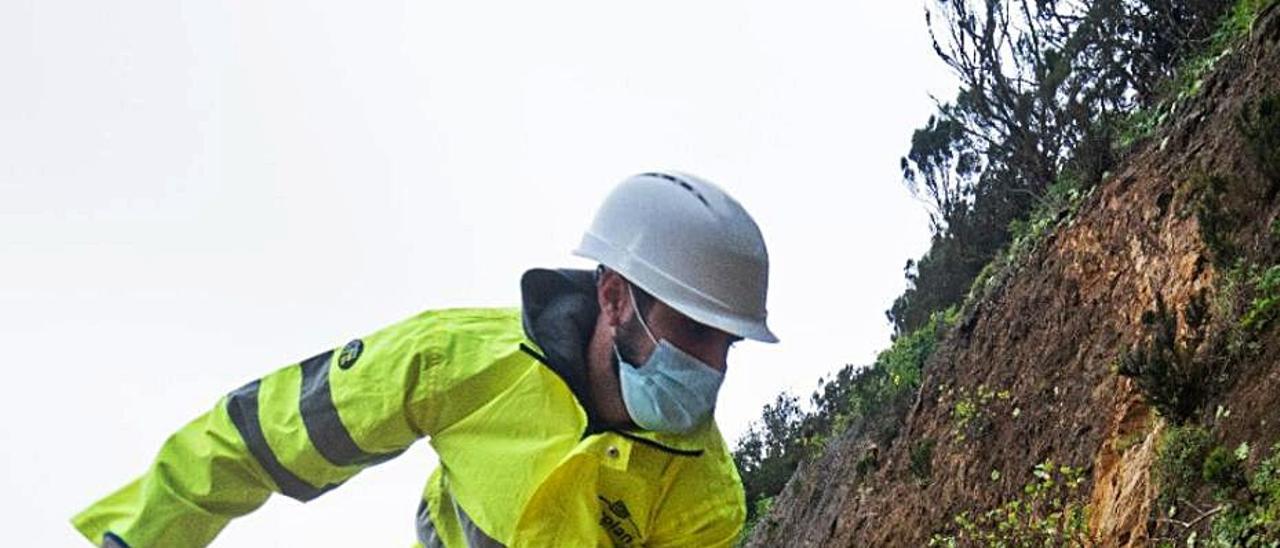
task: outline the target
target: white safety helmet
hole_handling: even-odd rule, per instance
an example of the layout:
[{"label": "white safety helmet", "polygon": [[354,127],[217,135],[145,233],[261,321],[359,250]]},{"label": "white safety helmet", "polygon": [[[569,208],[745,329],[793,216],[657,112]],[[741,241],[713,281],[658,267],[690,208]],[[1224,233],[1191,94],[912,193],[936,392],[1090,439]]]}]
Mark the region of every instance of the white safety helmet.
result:
[{"label": "white safety helmet", "polygon": [[779,341],[766,324],[766,299],[768,279],[768,254],[759,228],[745,209],[722,189],[701,178],[678,172],[638,174],[623,181],[607,196],[574,254],[600,262],[689,318],[737,336],[765,342]]}]

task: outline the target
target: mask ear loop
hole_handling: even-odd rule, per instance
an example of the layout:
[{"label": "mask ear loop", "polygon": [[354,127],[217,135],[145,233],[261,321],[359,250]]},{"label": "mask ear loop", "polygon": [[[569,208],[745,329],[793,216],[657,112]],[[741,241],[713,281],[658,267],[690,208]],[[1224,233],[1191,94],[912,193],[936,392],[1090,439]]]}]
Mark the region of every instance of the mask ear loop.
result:
[{"label": "mask ear loop", "polygon": [[659,345],[659,342],[649,329],[644,320],[643,313],[639,310],[638,303],[632,288],[632,284],[628,281],[628,289],[633,307],[633,311],[636,315],[642,326],[655,345]]}]

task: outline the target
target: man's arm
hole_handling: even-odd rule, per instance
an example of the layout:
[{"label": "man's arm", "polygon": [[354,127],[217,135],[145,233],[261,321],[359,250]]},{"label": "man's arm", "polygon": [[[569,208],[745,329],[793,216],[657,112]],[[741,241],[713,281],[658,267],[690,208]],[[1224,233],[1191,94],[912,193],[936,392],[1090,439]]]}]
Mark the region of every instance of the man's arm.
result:
[{"label": "man's arm", "polygon": [[280,369],[227,394],[211,409],[167,438],[147,473],[73,517],[72,524],[91,542],[102,545],[153,546],[206,546],[231,519],[259,508],[274,491],[305,502],[336,487],[366,467],[394,457],[433,428],[436,418],[431,406],[420,404],[438,399],[430,393],[431,364],[436,363],[439,334],[429,312],[388,327],[368,337]]}]

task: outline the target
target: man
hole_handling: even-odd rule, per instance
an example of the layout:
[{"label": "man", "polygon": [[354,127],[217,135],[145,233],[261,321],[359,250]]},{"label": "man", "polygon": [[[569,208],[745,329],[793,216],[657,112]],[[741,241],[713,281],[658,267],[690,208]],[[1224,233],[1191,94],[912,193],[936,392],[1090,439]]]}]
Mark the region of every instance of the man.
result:
[{"label": "man", "polygon": [[707,181],[681,173],[649,173],[628,178],[610,193],[575,253],[600,263],[596,271],[530,269],[521,279],[523,307],[507,309],[464,308],[429,311],[267,375],[229,393],[213,408],[166,440],[148,473],[72,518],[74,526],[92,542],[104,546],[205,546],[233,518],[257,509],[274,491],[305,502],[339,485],[366,467],[393,458],[419,438],[428,437],[441,463],[430,476],[416,516],[421,546],[721,546],[733,543],[742,528],[745,510],[740,479],[712,416],[731,344],[743,338],[777,342],[766,324],[767,254],[758,226],[734,199]]}]

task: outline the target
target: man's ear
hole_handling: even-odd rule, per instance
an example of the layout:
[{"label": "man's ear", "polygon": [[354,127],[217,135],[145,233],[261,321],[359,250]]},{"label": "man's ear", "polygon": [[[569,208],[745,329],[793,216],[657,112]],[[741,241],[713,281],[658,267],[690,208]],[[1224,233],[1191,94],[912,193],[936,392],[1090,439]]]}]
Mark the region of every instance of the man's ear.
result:
[{"label": "man's ear", "polygon": [[615,328],[621,324],[629,310],[629,297],[626,290],[625,280],[617,273],[606,268],[599,278],[597,285],[597,299],[602,319],[606,325]]}]

